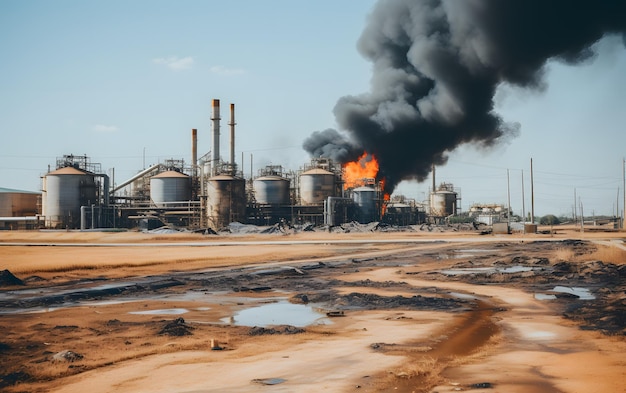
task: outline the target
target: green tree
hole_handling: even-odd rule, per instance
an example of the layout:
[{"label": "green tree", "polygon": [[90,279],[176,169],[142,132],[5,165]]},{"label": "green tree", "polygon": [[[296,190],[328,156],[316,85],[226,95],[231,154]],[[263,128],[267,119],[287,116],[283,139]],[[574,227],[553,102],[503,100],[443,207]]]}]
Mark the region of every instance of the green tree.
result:
[{"label": "green tree", "polygon": [[542,217],[541,218],[539,222],[542,225],[556,225],[560,224],[560,220],[555,215],[549,214]]}]

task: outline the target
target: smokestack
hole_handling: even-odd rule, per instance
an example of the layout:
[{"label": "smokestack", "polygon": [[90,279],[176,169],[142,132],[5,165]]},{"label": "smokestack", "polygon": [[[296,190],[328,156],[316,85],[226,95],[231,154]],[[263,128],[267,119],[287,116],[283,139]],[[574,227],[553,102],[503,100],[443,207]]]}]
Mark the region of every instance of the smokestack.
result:
[{"label": "smokestack", "polygon": [[[229,122],[230,128],[230,163],[232,167],[233,172],[237,172],[235,170],[235,124],[236,126],[235,119],[235,106],[232,102],[230,105],[230,124]],[[235,175],[235,173],[232,174]]]},{"label": "smokestack", "polygon": [[214,176],[218,174],[217,172],[220,156],[220,103],[219,99],[213,99],[212,104],[213,114],[211,119],[213,124],[212,131],[212,144],[213,142],[212,150],[211,175]]},{"label": "smokestack", "polygon": [[340,98],[334,108],[336,122],[345,134],[332,129],[317,131],[304,141],[303,148],[313,157],[326,157],[344,163],[355,160],[365,151],[375,156],[379,163],[379,180],[385,178],[385,192],[390,194],[400,181],[414,179],[422,182],[428,177],[432,164],[443,165],[448,159],[448,154],[461,145],[470,143],[480,147],[489,147],[508,141],[519,133],[520,123],[506,121],[496,112],[494,97],[499,86],[505,84],[541,91],[547,87],[544,79],[550,59],[574,65],[594,57],[594,44],[606,35],[626,33],[626,1],[552,0],[475,0],[471,1],[419,0],[379,0],[372,11],[357,46],[361,54],[372,63],[371,91]]},{"label": "smokestack", "polygon": [[435,189],[436,185],[435,174],[435,165],[433,162],[432,167],[432,191],[430,192],[434,193],[436,191]]},{"label": "smokestack", "polygon": [[197,129],[192,129],[192,158],[191,156],[192,164],[192,177],[196,178],[197,174]]}]

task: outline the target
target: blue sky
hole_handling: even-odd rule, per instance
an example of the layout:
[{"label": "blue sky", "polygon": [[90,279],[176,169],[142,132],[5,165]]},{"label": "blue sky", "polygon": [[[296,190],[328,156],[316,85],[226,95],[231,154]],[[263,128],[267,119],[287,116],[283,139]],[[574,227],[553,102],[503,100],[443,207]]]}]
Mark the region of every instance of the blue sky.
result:
[{"label": "blue sky", "polygon": [[[0,187],[39,191],[41,177],[64,154],[87,154],[121,182],[143,168],[145,151],[146,166],[169,158],[191,160],[191,128],[199,129],[199,154],[210,151],[210,100],[216,98],[222,101],[222,156],[228,153],[227,120],[229,103],[236,103],[237,123],[236,159],[249,177],[251,153],[255,170],[271,163],[294,171],[310,161],[300,145],[312,132],[337,126],[332,111],[339,97],[368,92],[372,65],[360,56],[355,47],[375,0],[298,2],[285,0],[183,1],[28,1],[6,0],[0,2],[0,105]],[[524,173],[526,211],[530,211],[530,158],[534,165],[535,214],[571,215],[575,193],[586,214],[615,214],[617,201],[623,210],[622,163],[626,150],[626,53],[619,37],[600,41],[596,60],[574,67],[551,62],[547,70],[545,92],[533,92],[502,86],[497,94],[496,109],[505,120],[521,123],[521,135],[488,151],[465,145],[451,153],[448,164],[437,169],[437,182],[450,182],[460,189],[462,209],[467,210],[472,203],[507,203],[507,168],[509,172],[512,208],[520,215],[522,207],[521,184]],[[430,183],[402,182],[396,192],[421,200],[428,194]]]}]

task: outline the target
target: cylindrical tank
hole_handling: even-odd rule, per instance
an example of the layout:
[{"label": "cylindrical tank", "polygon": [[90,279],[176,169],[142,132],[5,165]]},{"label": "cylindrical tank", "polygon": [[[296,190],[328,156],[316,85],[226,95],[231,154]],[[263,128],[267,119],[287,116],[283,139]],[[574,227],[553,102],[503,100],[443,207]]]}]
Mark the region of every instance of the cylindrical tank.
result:
[{"label": "cylindrical tank", "polygon": [[303,172],[300,176],[300,193],[301,203],[304,205],[322,204],[327,197],[331,196],[335,196],[335,175],[331,172],[320,168],[316,168]]},{"label": "cylindrical tank", "polygon": [[39,194],[34,192],[24,191],[2,188],[0,186],[0,217],[16,217],[33,216],[38,214],[37,202]]},{"label": "cylindrical tank", "polygon": [[267,175],[259,177],[253,181],[253,186],[256,202],[260,204],[286,204],[290,203],[289,192],[290,181],[288,179],[275,175]]},{"label": "cylindrical tank", "polygon": [[188,175],[174,171],[166,171],[154,176],[150,180],[150,197],[153,203],[158,207],[163,207],[167,205],[167,202],[172,202],[189,201],[191,198],[191,187],[190,178]]},{"label": "cylindrical tank", "polygon": [[352,190],[352,198],[357,206],[358,208],[358,222],[363,223],[369,223],[378,219],[376,199],[376,191],[370,187],[359,187]]},{"label": "cylindrical tank", "polygon": [[45,200],[43,213],[47,227],[57,227],[78,228],[80,224],[80,206],[89,206],[97,203],[95,178],[93,174],[73,167],[65,167],[49,173],[45,176],[43,198]]},{"label": "cylindrical tank", "polygon": [[452,215],[456,213],[457,193],[452,191],[438,191],[431,194],[431,215],[437,217],[446,217]]},{"label": "cylindrical tank", "polygon": [[389,213],[410,213],[411,209],[411,206],[407,204],[403,203],[389,203],[388,205],[387,203],[386,211]]},{"label": "cylindrical tank", "polygon": [[217,175],[208,179],[207,184],[207,218],[209,225],[216,230],[226,226],[232,222],[241,222],[245,221],[246,207],[245,180],[241,178],[229,175]]}]

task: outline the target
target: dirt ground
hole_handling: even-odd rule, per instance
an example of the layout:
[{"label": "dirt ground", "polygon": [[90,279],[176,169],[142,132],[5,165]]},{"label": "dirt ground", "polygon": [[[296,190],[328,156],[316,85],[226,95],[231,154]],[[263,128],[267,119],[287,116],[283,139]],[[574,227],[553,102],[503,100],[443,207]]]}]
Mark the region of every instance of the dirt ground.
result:
[{"label": "dirt ground", "polygon": [[454,392],[625,392],[626,368],[626,232],[561,229],[528,235],[480,235],[477,231],[334,233],[321,232],[235,236],[90,232],[0,232],[0,392],[319,392]]}]

